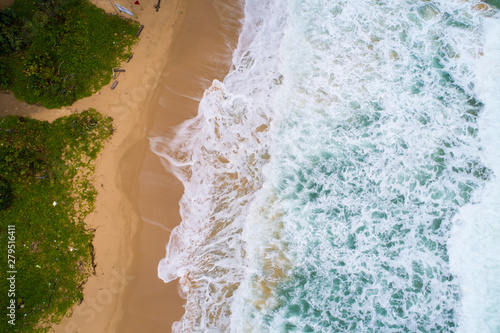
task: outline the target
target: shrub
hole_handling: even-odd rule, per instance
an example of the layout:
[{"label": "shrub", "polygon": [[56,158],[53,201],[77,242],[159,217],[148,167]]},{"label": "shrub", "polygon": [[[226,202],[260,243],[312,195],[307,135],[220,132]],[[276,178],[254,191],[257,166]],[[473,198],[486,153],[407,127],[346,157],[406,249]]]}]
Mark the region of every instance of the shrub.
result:
[{"label": "shrub", "polygon": [[108,15],[104,11],[85,0],[16,0],[13,6],[0,13],[0,87],[12,91],[17,98],[22,99],[31,104],[39,103],[48,108],[57,108],[68,105],[79,99],[89,96],[111,81],[111,69],[130,56],[130,48],[137,39],[135,33],[139,27],[137,22],[123,19],[115,15]]},{"label": "shrub", "polygon": [[47,332],[53,323],[59,322],[72,306],[82,301],[82,286],[94,269],[92,239],[94,233],[83,224],[84,217],[93,210],[96,192],[90,181],[94,168],[92,164],[104,142],[113,132],[111,120],[91,109],[80,113],[60,118],[52,123],[19,117],[8,116],[0,120],[0,195],[0,241],[6,254],[10,226],[15,225],[15,267],[11,269],[17,271],[15,297],[7,297],[9,287],[6,279],[0,279],[1,305],[5,310],[10,299],[15,299],[16,311],[15,331],[5,318],[0,323],[0,332]]}]

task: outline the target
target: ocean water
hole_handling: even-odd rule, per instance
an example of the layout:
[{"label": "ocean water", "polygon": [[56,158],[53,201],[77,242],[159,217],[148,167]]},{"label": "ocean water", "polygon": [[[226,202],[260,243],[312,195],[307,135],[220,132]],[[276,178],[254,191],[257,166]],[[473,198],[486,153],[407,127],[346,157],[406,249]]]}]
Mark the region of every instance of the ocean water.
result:
[{"label": "ocean water", "polygon": [[182,223],[173,230],[157,274],[166,282],[179,278],[186,303],[185,316],[173,326],[174,332],[500,332],[500,14],[496,8],[476,1],[326,0],[246,0],[245,19],[231,70],[223,82],[214,81],[200,103],[198,116],[181,124],[174,139],[151,137],[151,148],[183,183],[186,191],[180,202]]}]

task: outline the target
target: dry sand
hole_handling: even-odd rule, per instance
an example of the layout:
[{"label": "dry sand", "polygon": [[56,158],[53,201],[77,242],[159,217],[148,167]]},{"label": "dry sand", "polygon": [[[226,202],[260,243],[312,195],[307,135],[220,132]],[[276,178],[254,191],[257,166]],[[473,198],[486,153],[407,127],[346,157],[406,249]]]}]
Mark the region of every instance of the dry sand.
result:
[{"label": "dry sand", "polygon": [[[180,182],[164,170],[158,158],[149,150],[148,136],[173,136],[173,127],[196,114],[199,99],[214,79],[222,80],[229,69],[232,51],[236,45],[242,13],[241,6],[230,0],[162,0],[158,13],[153,9],[158,0],[139,0],[141,5],[135,5],[133,0],[115,0],[119,4],[130,9],[138,21],[145,26],[134,49],[134,58],[121,66],[126,72],[119,75],[117,89],[111,90],[109,85],[93,96],[80,100],[73,105],[59,110],[51,110],[17,101],[10,94],[0,93],[0,116],[15,114],[51,121],[63,115],[84,110],[91,107],[106,115],[114,118],[115,133],[98,158],[94,182],[98,192],[95,211],[85,220],[89,227],[96,229],[94,243],[96,258],[96,275],[90,277],[84,288],[84,301],[73,309],[73,315],[54,328],[56,333],[69,332],[89,333],[110,332],[169,332],[173,322],[180,319],[184,311],[182,299],[178,296],[177,283],[164,284],[157,276],[157,264],[165,254],[165,245],[170,235],[170,230],[180,222],[178,203],[183,191]],[[95,4],[111,13],[117,13],[110,0],[91,0]],[[0,9],[10,4],[13,0],[0,0]]]}]

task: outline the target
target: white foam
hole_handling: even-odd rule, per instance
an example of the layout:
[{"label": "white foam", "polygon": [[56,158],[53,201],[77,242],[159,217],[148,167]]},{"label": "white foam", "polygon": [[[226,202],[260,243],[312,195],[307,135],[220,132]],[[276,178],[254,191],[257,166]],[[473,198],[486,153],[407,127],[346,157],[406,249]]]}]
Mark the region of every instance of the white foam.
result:
[{"label": "white foam", "polygon": [[[179,127],[175,138],[171,141],[161,137],[151,138],[151,149],[162,158],[164,165],[182,181],[185,191],[180,203],[182,223],[173,230],[167,248],[167,253],[158,266],[158,275],[166,282],[179,278],[184,296],[187,300],[186,313],[181,322],[174,325],[174,331],[226,331],[230,324],[230,311],[233,295],[244,275],[244,243],[241,237],[243,227],[253,222],[247,221],[248,207],[254,194],[262,185],[262,167],[268,161],[269,129],[272,112],[268,103],[274,79],[279,79],[279,74],[273,71],[277,59],[270,59],[280,38],[269,38],[274,34],[279,34],[279,15],[269,14],[268,10],[278,10],[274,1],[264,4],[260,1],[246,1],[245,22],[233,60],[233,70],[225,79],[223,83],[215,81],[205,93],[199,107],[197,117],[184,123]],[[259,23],[255,22],[263,15],[270,15]]]},{"label": "white foam", "polygon": [[477,60],[476,73],[477,77],[476,85],[479,96],[484,103],[484,110],[479,122],[479,133],[484,149],[482,155],[485,164],[493,170],[494,176],[492,180],[478,195],[476,203],[468,205],[462,208],[457,216],[449,243],[451,268],[458,277],[462,293],[462,310],[459,328],[458,332],[500,332],[500,174],[500,33],[500,22],[498,16],[485,19],[484,26],[486,33],[484,40],[484,55]]},{"label": "white foam", "polygon": [[[495,134],[497,106],[491,106],[498,86],[469,84],[497,80],[473,69],[480,54],[481,16],[470,12],[472,3],[441,1],[326,2],[322,1],[248,0],[245,9],[245,22],[233,60],[233,70],[222,82],[214,82],[201,101],[197,117],[180,125],[175,139],[151,138],[151,148],[183,183],[186,191],[180,203],[182,223],[172,231],[166,255],[158,267],[158,275],[167,282],[180,277],[182,292],[187,299],[186,314],[173,330],[188,332],[204,331],[261,332],[287,331],[290,326],[303,331],[326,332],[356,324],[359,331],[375,331],[381,321],[388,333],[404,326],[415,331],[421,323],[425,329],[442,329],[458,318],[455,311],[462,304],[462,327],[472,327],[473,306],[482,296],[473,295],[471,280],[456,256],[465,258],[456,246],[475,225],[456,228],[451,244],[453,266],[460,278],[464,298],[459,302],[456,282],[450,278],[445,244],[456,208],[469,201],[468,187],[481,189],[482,181],[463,169],[480,158],[475,120],[465,121],[468,97],[480,91],[479,98],[487,101],[479,133],[483,143]],[[472,202],[494,206],[494,189],[486,187],[487,197],[474,197]],[[496,154],[488,150],[482,162],[497,173]],[[425,286],[426,293],[412,293],[412,279]],[[485,292],[497,292],[494,284],[483,284]],[[494,301],[481,309],[494,314]],[[498,61],[485,49],[483,60]],[[482,276],[486,279],[496,268],[487,267]],[[461,216],[471,215],[472,206],[463,208]],[[477,234],[488,249],[488,236]],[[406,307],[398,309],[399,296],[400,292]],[[480,320],[493,320],[487,315]],[[282,290],[290,283],[290,291]]]}]

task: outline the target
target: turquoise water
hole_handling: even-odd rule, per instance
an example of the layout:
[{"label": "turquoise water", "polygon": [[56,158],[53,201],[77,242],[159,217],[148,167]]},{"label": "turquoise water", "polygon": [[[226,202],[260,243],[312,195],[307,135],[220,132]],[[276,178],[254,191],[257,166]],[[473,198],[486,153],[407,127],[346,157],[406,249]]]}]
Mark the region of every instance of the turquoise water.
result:
[{"label": "turquoise water", "polygon": [[173,326],[176,332],[500,332],[500,285],[496,278],[500,272],[500,196],[498,176],[499,153],[500,69],[500,26],[497,9],[479,10],[476,2],[448,1],[395,1],[249,0],[246,4],[243,30],[233,59],[234,67],[222,83],[216,81],[204,95],[197,117],[180,126],[176,139],[151,138],[151,147],[184,184],[186,192],[181,201],[182,224],[172,232],[166,256],[159,265],[159,276],[167,282],[179,278],[187,303],[185,316]]}]

